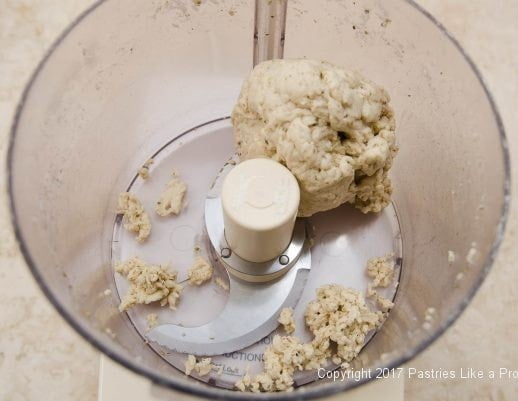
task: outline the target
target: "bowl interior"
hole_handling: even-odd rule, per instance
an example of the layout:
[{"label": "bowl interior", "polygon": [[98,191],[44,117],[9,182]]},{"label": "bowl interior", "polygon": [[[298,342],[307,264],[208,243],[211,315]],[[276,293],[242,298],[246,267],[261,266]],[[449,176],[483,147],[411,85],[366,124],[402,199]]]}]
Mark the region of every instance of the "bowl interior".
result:
[{"label": "bowl interior", "polygon": [[[25,93],[13,128],[9,158],[10,197],[16,232],[26,260],[46,294],[63,315],[83,336],[121,363],[169,387],[198,394],[239,398],[241,394],[217,389],[184,376],[144,344],[125,316],[118,313],[115,300],[97,295],[112,285],[111,242],[117,194],[126,189],[139,166],[172,138],[200,124],[229,115],[252,61],[253,5],[246,1],[204,2],[199,6],[190,1],[104,1],[98,3],[64,33],[38,68]],[[487,92],[470,62],[443,30],[412,3],[407,1],[364,0],[355,2],[290,0],[288,8],[285,57],[323,59],[360,72],[388,89],[396,115],[399,150],[391,175],[402,237],[403,268],[395,307],[381,330],[354,361],[353,367],[394,366],[414,356],[452,323],[472,297],[490,267],[502,235],[508,203],[508,164],[502,127]],[[249,397],[278,398],[312,397],[356,386],[354,381],[328,383],[320,381],[285,394],[253,395]],[[423,327],[426,310],[433,306],[437,318]],[[448,251],[455,253],[455,261],[448,261]]]}]

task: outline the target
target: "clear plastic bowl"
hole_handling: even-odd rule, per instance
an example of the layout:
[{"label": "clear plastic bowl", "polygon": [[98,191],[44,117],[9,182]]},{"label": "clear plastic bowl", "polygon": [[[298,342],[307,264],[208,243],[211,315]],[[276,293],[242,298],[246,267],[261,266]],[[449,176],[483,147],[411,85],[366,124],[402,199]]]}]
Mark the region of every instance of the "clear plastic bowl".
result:
[{"label": "clear plastic bowl", "polygon": [[[9,191],[13,222],[22,253],[43,291],[67,321],[94,346],[125,366],[168,388],[211,398],[243,399],[243,394],[206,385],[184,375],[153,352],[127,322],[110,298],[96,296],[113,282],[110,261],[110,247],[117,193],[123,190],[143,161],[175,136],[205,122],[228,116],[244,79],[252,67],[253,3],[244,1],[203,1],[199,7],[190,1],[103,0],[88,9],[57,40],[38,67],[25,90],[13,125],[8,159]],[[429,345],[454,321],[469,302],[491,266],[502,237],[509,204],[509,161],[503,128],[493,102],[474,65],[458,45],[433,18],[410,1],[359,0],[355,2],[290,0],[288,8],[285,57],[323,59],[360,71],[389,90],[396,113],[399,152],[392,171],[395,205],[399,215],[403,245],[403,269],[395,307],[381,330],[354,361],[353,368],[395,367],[405,362]],[[365,382],[320,380],[287,393],[245,395],[251,399],[302,399],[340,392]],[[428,307],[436,308],[436,318],[428,329],[422,325]],[[456,262],[448,263],[448,250],[456,253]],[[116,336],[104,332],[108,322]]]}]

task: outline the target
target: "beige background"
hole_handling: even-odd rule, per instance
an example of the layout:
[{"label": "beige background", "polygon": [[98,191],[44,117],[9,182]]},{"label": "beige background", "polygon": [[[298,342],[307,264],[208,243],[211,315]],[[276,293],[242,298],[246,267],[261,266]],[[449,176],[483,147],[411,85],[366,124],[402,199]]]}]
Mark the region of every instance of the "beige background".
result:
[{"label": "beige background", "polygon": [[[99,358],[98,353],[69,328],[49,304],[36,286],[16,248],[11,231],[5,200],[5,178],[3,173],[0,178],[1,199],[0,204],[0,401],[39,400],[96,400]],[[518,341],[515,333],[518,328],[518,271],[516,263],[518,248],[512,244],[517,241],[518,212],[514,201],[505,241],[495,266],[473,302],[455,325],[438,341],[408,365],[423,369],[432,368],[455,369],[471,367],[483,369],[518,368]],[[419,0],[418,2],[444,24],[473,58],[494,96],[503,118],[509,141],[513,160],[518,158],[518,2],[514,0]],[[92,0],[0,0],[0,158],[3,167],[11,119],[21,92],[32,70],[52,41],[78,14],[90,4]],[[406,381],[406,400],[518,400],[518,380],[490,380]],[[517,181],[513,180],[513,193],[517,193]],[[512,176],[517,177],[517,168],[514,162]]]}]

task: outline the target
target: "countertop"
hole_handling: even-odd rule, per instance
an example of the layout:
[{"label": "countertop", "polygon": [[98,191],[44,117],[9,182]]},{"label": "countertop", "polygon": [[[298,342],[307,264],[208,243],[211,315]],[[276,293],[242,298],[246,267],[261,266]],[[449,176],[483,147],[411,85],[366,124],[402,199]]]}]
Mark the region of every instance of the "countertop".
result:
[{"label": "countertop", "polygon": [[[5,178],[3,173],[0,178],[0,286],[0,400],[70,400],[93,401],[97,399],[99,353],[70,328],[52,307],[37,287],[17,249],[10,226],[5,197]],[[503,367],[518,369],[518,349],[514,339],[518,326],[516,306],[518,302],[518,270],[515,262],[518,258],[518,247],[512,245],[518,240],[518,209],[513,201],[504,242],[493,269],[473,301],[457,322],[436,342],[407,365],[420,369],[435,367],[446,369],[473,368],[496,369]],[[418,0],[420,4],[438,19],[459,41],[478,66],[500,110],[508,137],[513,162],[518,158],[518,16],[518,3],[513,0]],[[0,152],[3,166],[11,120],[22,90],[36,64],[53,40],[76,16],[90,4],[92,0],[0,0]],[[406,400],[514,400],[518,398],[518,380],[436,380],[432,381],[406,379]],[[513,193],[517,193],[517,166],[513,163]]]}]

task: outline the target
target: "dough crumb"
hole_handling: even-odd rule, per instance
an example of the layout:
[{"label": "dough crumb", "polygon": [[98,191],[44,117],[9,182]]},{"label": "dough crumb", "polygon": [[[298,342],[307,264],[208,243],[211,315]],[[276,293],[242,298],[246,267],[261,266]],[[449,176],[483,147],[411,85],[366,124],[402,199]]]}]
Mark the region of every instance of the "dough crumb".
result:
[{"label": "dough crumb", "polygon": [[294,312],[293,308],[289,307],[281,309],[280,316],[279,315],[278,321],[283,327],[284,331],[288,334],[292,334],[295,330],[296,329],[295,322],[293,314]]},{"label": "dough crumb", "polygon": [[246,372],[242,377],[242,378],[237,381],[236,380],[235,386],[239,391],[244,392],[251,388],[252,383],[252,379],[250,375]]},{"label": "dough crumb", "polygon": [[229,289],[229,285],[220,277],[216,277],[215,279],[215,283],[220,287],[226,291],[230,290]]},{"label": "dough crumb", "polygon": [[196,363],[196,359],[194,355],[188,355],[187,358],[184,363],[185,369],[185,375],[189,376],[194,369],[195,369]]},{"label": "dough crumb", "polygon": [[112,294],[112,293],[111,289],[108,289],[104,290],[103,294],[104,296],[108,296]]},{"label": "dough crumb", "polygon": [[393,280],[394,270],[394,255],[390,253],[384,256],[372,258],[368,260],[367,265],[367,274],[372,280],[372,286],[376,288],[377,287],[388,287]]},{"label": "dough crumb", "polygon": [[178,172],[173,169],[172,178],[167,184],[165,189],[160,196],[156,204],[155,209],[157,214],[163,217],[168,216],[172,214],[177,215],[181,212],[184,202],[184,197],[187,190],[187,186],[178,176]]},{"label": "dough crumb", "polygon": [[397,151],[395,132],[395,120],[388,93],[381,87],[358,74],[324,61],[303,59],[295,60],[283,59],[266,61],[257,65],[243,84],[237,103],[232,112],[234,139],[239,157],[243,160],[260,157],[270,158],[285,165],[296,177],[300,185],[300,196],[299,216],[306,217],[321,211],[330,210],[348,201],[363,212],[379,212],[391,202],[392,186],[388,174]]},{"label": "dough crumb", "polygon": [[115,271],[125,277],[131,286],[118,307],[121,312],[138,304],[148,304],[159,301],[161,306],[167,305],[174,310],[181,293],[182,287],[177,281],[177,271],[171,271],[165,266],[148,264],[136,256],[124,262],[120,262],[115,265]]},{"label": "dough crumb", "polygon": [[213,268],[210,263],[200,256],[196,256],[193,263],[188,271],[189,284],[198,286],[202,284],[211,279],[213,272]]},{"label": "dough crumb", "polygon": [[436,309],[432,307],[428,307],[425,312],[424,321],[422,325],[422,327],[426,330],[430,330],[432,326],[432,324],[436,317]]},{"label": "dough crumb", "polygon": [[204,376],[210,373],[212,369],[211,358],[202,358],[200,362],[197,362],[195,369],[200,376]]},{"label": "dough crumb", "polygon": [[466,256],[466,260],[469,265],[473,265],[476,261],[478,257],[478,255],[477,244],[474,242],[472,242],[471,247],[468,252]]},{"label": "dough crumb", "polygon": [[150,159],[146,161],[138,171],[138,174],[142,179],[147,180],[149,177],[149,172],[150,166],[154,163],[154,159]]},{"label": "dough crumb", "polygon": [[375,301],[380,310],[384,313],[388,312],[395,304],[389,299],[378,294],[376,288],[384,287],[384,288],[388,287],[393,280],[394,272],[394,262],[393,260],[394,256],[392,252],[384,256],[368,259],[366,272],[371,281],[367,285],[366,297],[371,298]]},{"label": "dough crumb", "polygon": [[144,242],[149,236],[151,229],[151,225],[149,217],[139,199],[129,192],[124,192],[119,195],[117,211],[118,214],[123,214],[123,220],[124,228],[131,232],[137,233],[137,242]]},{"label": "dough crumb", "polygon": [[336,354],[344,361],[349,362],[358,354],[365,340],[366,334],[377,327],[381,322],[381,315],[369,309],[362,294],[354,289],[346,288],[340,285],[333,284],[323,286],[317,289],[317,299],[309,303],[305,312],[305,320],[306,324],[315,337],[312,343],[322,356],[330,352],[329,345],[330,341],[337,344]]},{"label": "dough crumb", "polygon": [[155,313],[151,313],[146,316],[148,327],[150,329],[151,329],[159,325],[158,315]]},{"label": "dough crumb", "polygon": [[448,253],[448,263],[453,264],[451,263],[455,262],[456,258],[455,252],[451,250],[449,250]]},{"label": "dough crumb", "polygon": [[110,337],[114,339],[116,338],[116,334],[108,327],[106,328],[105,329],[105,333],[107,333]]},{"label": "dough crumb", "polygon": [[394,305],[394,304],[390,299],[377,295],[376,300],[378,305],[382,311],[387,311],[391,309]]},{"label": "dough crumb", "polygon": [[367,333],[379,326],[381,313],[372,312],[367,306],[364,297],[356,290],[333,284],[323,286],[317,289],[317,298],[307,305],[305,313],[305,323],[313,335],[313,340],[308,343],[303,343],[297,337],[275,335],[271,344],[265,350],[263,359],[264,371],[253,377],[246,372],[241,379],[236,382],[235,386],[238,390],[256,392],[287,391],[293,390],[293,376],[296,371],[317,369],[327,363],[329,358],[336,362],[347,363],[354,359],[360,351],[365,341]]},{"label": "dough crumb", "polygon": [[204,376],[210,373],[212,369],[211,358],[203,358],[198,362],[194,355],[189,355],[184,363],[185,369],[185,375],[189,375],[193,372],[197,373],[200,376]]}]

